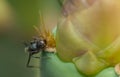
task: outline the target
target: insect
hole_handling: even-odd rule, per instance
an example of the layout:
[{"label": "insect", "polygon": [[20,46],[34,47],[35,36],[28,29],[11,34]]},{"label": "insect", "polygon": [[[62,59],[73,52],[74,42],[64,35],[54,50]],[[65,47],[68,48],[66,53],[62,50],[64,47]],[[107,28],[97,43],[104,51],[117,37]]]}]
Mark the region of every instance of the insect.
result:
[{"label": "insect", "polygon": [[[25,50],[29,53],[28,61],[26,65],[28,67],[33,67],[29,65],[31,58],[33,55],[45,50],[47,43],[45,39],[36,38],[32,38],[34,39],[28,43],[24,43],[26,47],[25,46]],[[36,58],[37,58],[37,57],[36,56]]]},{"label": "insect", "polygon": [[31,58],[34,54],[38,54],[37,53],[46,51],[47,52],[54,52],[55,54],[56,50],[55,48],[56,46],[54,37],[51,32],[47,30],[43,21],[43,19],[41,15],[40,14],[41,19],[40,17],[41,21],[41,25],[38,29],[35,25],[34,27],[38,34],[38,37],[33,38],[33,40],[28,43],[24,43],[26,47],[25,48],[25,52],[26,50],[29,54],[28,60],[26,66],[27,67],[34,67],[29,65]]}]

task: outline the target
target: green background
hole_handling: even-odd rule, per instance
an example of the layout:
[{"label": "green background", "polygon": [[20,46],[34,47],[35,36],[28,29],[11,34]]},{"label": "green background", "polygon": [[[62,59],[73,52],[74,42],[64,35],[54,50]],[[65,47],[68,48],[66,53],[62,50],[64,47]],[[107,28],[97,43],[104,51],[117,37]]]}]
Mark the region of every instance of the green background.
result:
[{"label": "green background", "polygon": [[[34,29],[33,30],[33,25],[38,25],[39,21],[39,11],[41,8],[41,4],[44,8],[51,9],[55,9],[53,10],[58,11],[58,8],[60,8],[59,4],[57,4],[58,6],[56,6],[56,2],[57,3],[56,0],[6,0],[6,1],[10,6],[12,9],[14,13],[15,23],[10,30],[6,30],[0,33],[0,77],[39,77],[39,69],[35,68],[26,68],[25,64],[26,64],[28,56],[27,53],[24,52],[24,48],[23,41],[26,41],[31,39],[33,35],[36,35]],[[31,64],[36,65],[38,65],[34,63],[39,63],[38,60],[33,59],[31,63]],[[56,8],[53,8],[54,7]]]}]

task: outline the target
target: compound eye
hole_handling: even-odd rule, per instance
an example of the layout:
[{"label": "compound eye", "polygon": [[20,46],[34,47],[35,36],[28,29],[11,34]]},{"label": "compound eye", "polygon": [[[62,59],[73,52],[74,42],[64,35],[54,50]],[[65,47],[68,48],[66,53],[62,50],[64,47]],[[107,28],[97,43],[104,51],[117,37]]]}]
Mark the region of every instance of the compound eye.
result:
[{"label": "compound eye", "polygon": [[45,45],[45,42],[44,41],[40,41],[40,42],[41,45]]},{"label": "compound eye", "polygon": [[39,40],[38,46],[42,48],[44,48],[46,44],[45,43],[42,39],[40,42]]}]

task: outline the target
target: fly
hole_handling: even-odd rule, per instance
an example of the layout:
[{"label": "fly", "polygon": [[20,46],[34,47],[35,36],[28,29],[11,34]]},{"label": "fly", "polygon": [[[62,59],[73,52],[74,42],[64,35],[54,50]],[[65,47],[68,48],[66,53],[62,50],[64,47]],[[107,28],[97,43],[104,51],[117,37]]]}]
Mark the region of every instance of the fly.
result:
[{"label": "fly", "polygon": [[34,54],[36,54],[40,52],[44,52],[44,51],[48,52],[52,53],[51,52],[55,53],[56,51],[56,47],[55,49],[56,46],[54,37],[52,33],[46,29],[45,24],[44,24],[42,15],[40,15],[41,25],[38,29],[35,25],[34,27],[38,34],[38,37],[33,38],[33,40],[28,43],[24,43],[26,47],[25,48],[25,49],[29,54],[28,60],[26,66],[27,67],[34,67],[32,66],[29,65],[31,58]]}]

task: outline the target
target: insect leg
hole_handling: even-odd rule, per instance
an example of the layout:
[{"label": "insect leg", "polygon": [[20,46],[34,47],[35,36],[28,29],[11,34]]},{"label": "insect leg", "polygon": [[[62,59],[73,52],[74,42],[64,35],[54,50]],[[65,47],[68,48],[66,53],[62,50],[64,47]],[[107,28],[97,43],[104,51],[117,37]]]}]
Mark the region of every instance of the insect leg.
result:
[{"label": "insect leg", "polygon": [[30,66],[29,64],[31,59],[32,53],[29,53],[28,61],[27,62],[26,67],[30,68],[34,66]]}]

